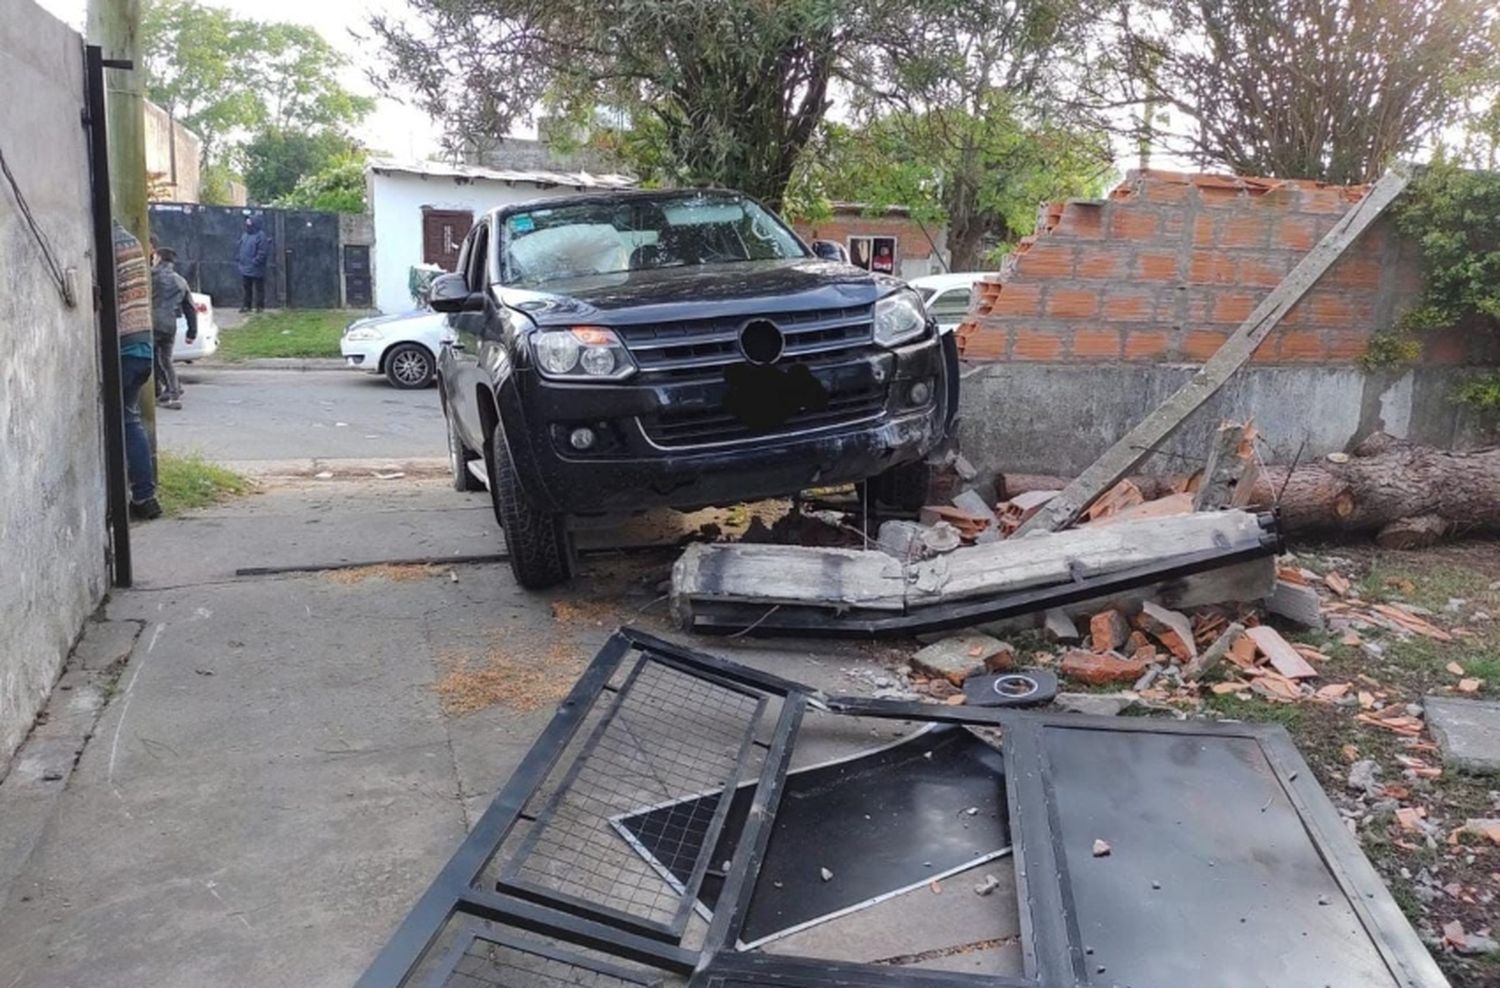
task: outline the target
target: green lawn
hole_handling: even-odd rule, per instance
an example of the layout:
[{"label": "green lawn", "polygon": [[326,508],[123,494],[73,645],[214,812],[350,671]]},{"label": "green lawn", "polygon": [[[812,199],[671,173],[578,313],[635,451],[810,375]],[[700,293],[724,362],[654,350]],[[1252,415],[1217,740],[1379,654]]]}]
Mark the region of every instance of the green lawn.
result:
[{"label": "green lawn", "polygon": [[350,322],[364,314],[349,310],[283,310],[250,315],[242,326],[222,329],[218,357],[229,362],[258,358],[304,358],[339,357],[339,339],[344,329]]},{"label": "green lawn", "polygon": [[188,510],[208,506],[249,492],[253,486],[244,477],[195,455],[181,455],[162,453],[157,458],[157,498],[167,516],[174,516]]}]

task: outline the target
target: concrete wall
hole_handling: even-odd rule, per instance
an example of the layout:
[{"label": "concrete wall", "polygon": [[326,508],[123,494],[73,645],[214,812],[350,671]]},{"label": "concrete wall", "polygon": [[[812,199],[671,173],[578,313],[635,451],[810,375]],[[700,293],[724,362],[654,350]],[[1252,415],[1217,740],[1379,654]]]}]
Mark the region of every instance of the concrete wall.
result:
[{"label": "concrete wall", "polygon": [[376,307],[386,313],[410,311],[414,306],[408,291],[408,275],[411,267],[422,263],[422,207],[469,210],[477,214],[492,207],[570,191],[565,189],[544,189],[532,183],[499,181],[474,178],[372,171],[368,174],[369,202],[373,217],[375,298]]},{"label": "concrete wall", "polygon": [[154,198],[159,201],[189,202],[200,202],[200,174],[201,140],[179,121],[172,119],[164,109],[147,100],[145,108],[146,167]]},{"label": "concrete wall", "polygon": [[[1212,354],[1364,191],[1310,183],[1149,172],[1132,174],[1107,200],[1045,206],[1037,237],[1027,238],[997,276],[978,283],[973,310],[958,332],[968,369],[963,396],[963,448],[970,459],[999,470],[1075,474],[1163,400]],[[1447,400],[1454,383],[1497,360],[1493,336],[1455,331],[1427,336],[1425,352],[1414,370],[1368,373],[1359,362],[1374,335],[1391,328],[1424,287],[1420,256],[1384,216],[1349,249],[1257,349],[1248,367],[1165,448],[1200,462],[1209,432],[1224,418],[1253,418],[1274,459],[1289,460],[1306,441],[1305,456],[1344,450],[1375,428],[1444,447],[1484,442],[1480,424]],[[1184,460],[1158,455],[1152,468],[1181,469]]]},{"label": "concrete wall", "polygon": [[67,308],[47,272],[42,253],[22,219],[10,188],[0,188],[0,267],[6,282],[0,293],[0,771],[29,728],[86,618],[99,604],[106,589],[105,490],[91,253],[92,241],[85,133],[79,122],[83,106],[82,50],[79,36],[29,0],[0,2],[0,92],[25,96],[0,100],[0,144],[20,189],[62,266],[73,273],[79,305]]}]

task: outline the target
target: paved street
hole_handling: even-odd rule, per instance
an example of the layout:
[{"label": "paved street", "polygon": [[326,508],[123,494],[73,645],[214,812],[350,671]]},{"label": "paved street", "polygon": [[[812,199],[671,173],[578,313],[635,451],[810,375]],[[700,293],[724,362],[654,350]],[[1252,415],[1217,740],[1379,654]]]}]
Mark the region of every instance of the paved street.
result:
[{"label": "paved street", "polygon": [[299,459],[412,458],[446,457],[444,427],[436,390],[398,391],[381,377],[350,370],[246,370],[192,365],[180,371],[185,384],[184,410],[161,409],[158,414],[159,439],[163,448],[175,452],[197,452],[210,459],[233,464]]}]

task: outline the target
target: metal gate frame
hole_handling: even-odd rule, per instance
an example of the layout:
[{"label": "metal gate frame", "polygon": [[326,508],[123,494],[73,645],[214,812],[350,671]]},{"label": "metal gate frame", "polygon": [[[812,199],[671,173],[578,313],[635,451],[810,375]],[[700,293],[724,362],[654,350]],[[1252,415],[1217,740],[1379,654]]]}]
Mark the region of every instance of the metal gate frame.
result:
[{"label": "metal gate frame", "polygon": [[[1043,731],[1059,726],[1075,729],[1248,739],[1258,745],[1273,778],[1286,794],[1311,843],[1350,902],[1394,980],[1406,988],[1438,988],[1448,983],[1349,834],[1284,729],[1278,725],[1144,720],[1030,713],[1004,708],[964,707],[826,696],[818,690],[622,627],[610,637],[480,820],[357,984],[357,988],[408,988],[446,929],[460,923],[460,938],[474,938],[473,923],[490,922],[690,978],[690,988],[810,988],[832,984],[847,988],[1072,988],[1091,984],[1061,860],[1052,775],[1042,741]],[[978,975],[736,951],[769,840],[802,719],[808,709],[839,715],[1000,728],[1016,867],[1025,977]],[[701,948],[684,947],[680,925],[658,930],[534,888],[524,897],[506,890],[504,879],[493,888],[478,887],[483,874],[521,819],[540,826],[558,797],[532,818],[523,814],[601,699],[617,708],[629,687],[610,684],[632,653],[722,687],[779,700],[781,710],[764,755],[755,795]],[[512,945],[538,956],[558,955],[567,965],[625,983],[652,983],[642,974],[551,945],[522,939]],[[463,950],[453,949],[423,985],[440,986]],[[481,938],[498,942],[507,936],[487,931]]]}]

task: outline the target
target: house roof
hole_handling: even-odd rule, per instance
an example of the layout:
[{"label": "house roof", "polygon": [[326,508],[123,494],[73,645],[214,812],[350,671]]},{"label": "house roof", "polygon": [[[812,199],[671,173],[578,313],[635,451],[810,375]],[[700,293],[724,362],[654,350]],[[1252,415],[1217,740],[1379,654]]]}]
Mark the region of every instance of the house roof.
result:
[{"label": "house roof", "polygon": [[569,187],[577,189],[618,189],[634,187],[637,183],[634,177],[621,174],[598,174],[586,172],[568,172],[548,170],[520,170],[500,169],[432,161],[403,161],[392,159],[372,158],[367,162],[366,172],[378,175],[410,175],[435,178],[448,178],[458,182],[493,181],[515,184],[531,184],[540,187]]}]

